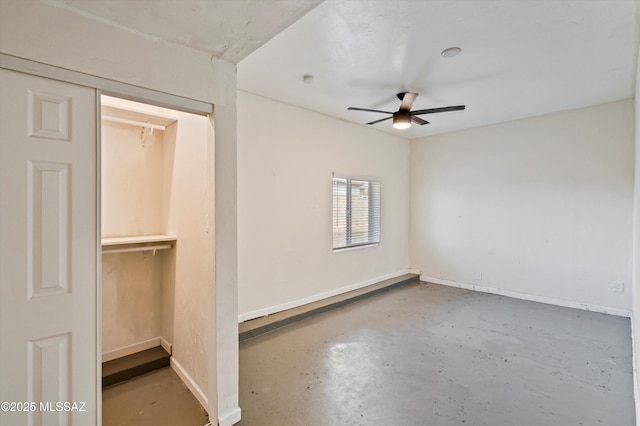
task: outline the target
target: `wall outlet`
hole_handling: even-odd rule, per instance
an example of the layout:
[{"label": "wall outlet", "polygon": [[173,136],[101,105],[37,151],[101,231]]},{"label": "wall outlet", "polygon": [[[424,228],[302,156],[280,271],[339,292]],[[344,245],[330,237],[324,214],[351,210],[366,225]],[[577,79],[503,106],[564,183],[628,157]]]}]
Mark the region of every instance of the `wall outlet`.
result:
[{"label": "wall outlet", "polygon": [[479,281],[481,281],[483,279],[482,274],[482,272],[477,272],[479,273],[476,273],[475,279]]},{"label": "wall outlet", "polygon": [[620,281],[613,281],[611,285],[611,290],[614,292],[624,292],[624,282]]}]

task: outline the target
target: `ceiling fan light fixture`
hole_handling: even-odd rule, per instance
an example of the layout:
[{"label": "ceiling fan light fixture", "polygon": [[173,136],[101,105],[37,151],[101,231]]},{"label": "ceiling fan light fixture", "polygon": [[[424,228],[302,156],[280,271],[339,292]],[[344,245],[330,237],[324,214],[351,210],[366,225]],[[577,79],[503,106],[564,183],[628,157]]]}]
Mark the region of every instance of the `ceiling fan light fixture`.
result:
[{"label": "ceiling fan light fixture", "polygon": [[387,115],[386,117],[374,120],[366,123],[368,125],[374,125],[391,119],[393,128],[402,130],[410,128],[413,123],[422,126],[429,124],[429,122],[419,117],[420,115],[464,110],[466,105],[461,105],[433,108],[412,110],[413,105],[418,93],[406,92],[401,92],[396,95],[401,101],[400,108],[395,112],[367,108],[351,107],[346,108],[349,110],[379,113]]},{"label": "ceiling fan light fixture", "polygon": [[399,111],[394,113],[393,114],[393,127],[400,130],[406,129],[411,127],[411,111]]}]

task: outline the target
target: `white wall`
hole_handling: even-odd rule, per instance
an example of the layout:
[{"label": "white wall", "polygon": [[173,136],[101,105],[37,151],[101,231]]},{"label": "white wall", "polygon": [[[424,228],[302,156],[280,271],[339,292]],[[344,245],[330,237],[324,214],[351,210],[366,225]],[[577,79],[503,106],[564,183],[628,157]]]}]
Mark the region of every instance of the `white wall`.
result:
[{"label": "white wall", "polygon": [[[159,251],[154,257],[147,252],[112,254],[105,254],[102,258],[102,348],[103,362],[148,348],[139,346],[153,339],[157,341],[150,346],[160,345],[159,337],[164,337],[162,312],[163,306],[162,270],[164,253]],[[112,356],[115,351],[118,355]]]},{"label": "white wall", "polygon": [[[215,312],[215,317],[209,322],[215,325],[216,339],[210,339],[208,355],[211,361],[216,363],[216,370],[210,369],[210,383],[217,383],[217,397],[215,404],[220,426],[232,425],[240,421],[241,413],[239,405],[239,341],[237,317],[238,313],[237,182],[237,121],[236,100],[237,89],[235,68],[225,67],[217,67],[216,80],[219,84],[216,88],[220,96],[215,104],[215,146],[210,145],[207,157],[214,167],[208,168],[211,172],[208,180],[215,195],[214,205],[210,205],[211,216],[215,212],[215,229],[210,229],[215,235],[214,242],[215,262],[208,262],[209,272],[215,281],[215,288],[211,288],[208,297],[211,312]],[[213,394],[216,389],[210,386],[209,393]],[[214,403],[210,402],[213,413]]]},{"label": "white wall", "polygon": [[[410,241],[411,267],[420,269],[422,276],[569,301],[627,310],[631,309],[631,240],[633,177],[633,100],[617,102],[421,139],[411,143]],[[624,281],[625,293],[611,292],[612,281]]]},{"label": "white wall", "polygon": [[[635,153],[634,157],[635,161],[634,197],[633,220],[633,268],[632,277],[633,283],[632,294],[633,298],[632,303],[633,312],[632,323],[634,354],[634,377],[635,391],[636,413],[637,420],[640,424],[640,381],[638,377],[638,373],[640,369],[640,102],[640,48],[639,48],[636,72],[635,113]],[[640,14],[640,3],[638,3],[637,13]]]},{"label": "white wall", "polygon": [[[103,121],[101,133],[101,228],[103,237],[162,234],[163,142],[163,131],[154,131],[146,148],[142,148],[140,127]],[[102,256],[102,353],[105,354],[160,337],[167,337],[162,332],[162,317],[163,303],[162,274],[163,252],[158,252],[156,256],[151,256],[149,252],[106,254]],[[110,355],[102,360],[110,360]]]},{"label": "white wall", "polygon": [[[239,311],[243,320],[276,311],[359,284],[395,274],[406,273],[408,266],[408,189],[409,141],[400,138],[244,92],[238,92],[238,225]],[[332,202],[332,172],[381,178],[381,241],[379,246],[333,253],[331,220]]]},{"label": "white wall", "polygon": [[205,53],[173,44],[159,41],[76,14],[62,7],[56,7],[54,2],[47,4],[41,1],[3,0],[0,5],[0,52],[123,82],[195,99],[211,101],[215,95],[215,83],[211,71],[214,67],[211,56]]},{"label": "white wall", "polygon": [[161,234],[162,227],[163,131],[157,131],[149,137],[147,147],[142,146],[140,127],[103,121],[101,132],[101,190],[101,225],[102,237]]},{"label": "white wall", "polygon": [[[209,122],[207,118],[179,112],[171,112],[178,120],[167,129],[164,142],[163,193],[163,232],[177,237],[176,245],[170,254],[175,262],[165,262],[166,286],[174,283],[173,304],[169,295],[165,300],[165,316],[173,319],[172,342],[172,362],[179,364],[200,389],[199,393],[208,388],[207,346],[208,342],[208,293],[210,286],[207,264],[212,261],[213,254],[209,246],[209,198],[214,195],[209,192],[207,148],[207,138]],[[169,328],[172,324],[165,324],[163,331]],[[172,314],[166,311],[172,308]]]}]

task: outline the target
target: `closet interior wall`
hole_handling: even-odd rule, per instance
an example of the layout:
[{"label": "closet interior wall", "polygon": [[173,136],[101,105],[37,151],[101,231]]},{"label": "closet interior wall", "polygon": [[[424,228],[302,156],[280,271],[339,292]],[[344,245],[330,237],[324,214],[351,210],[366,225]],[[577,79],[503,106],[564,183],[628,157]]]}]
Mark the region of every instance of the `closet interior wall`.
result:
[{"label": "closet interior wall", "polygon": [[[165,133],[176,133],[156,130],[152,133],[145,128],[129,124],[102,120],[101,164],[102,172],[102,237],[126,237],[165,234],[163,208],[164,158],[165,154]],[[165,316],[171,316],[173,310],[171,296],[175,284],[172,277],[164,272],[171,260],[172,250],[162,250],[155,253],[148,251],[102,254],[102,287],[103,329],[102,342],[104,361],[128,352],[134,352],[158,345],[162,337],[169,344],[172,340],[173,331],[171,321],[164,321]],[[128,249],[127,244],[117,247]]]},{"label": "closet interior wall", "polygon": [[[208,117],[102,96],[103,112],[101,143],[102,193],[102,229],[103,245],[106,238],[134,236],[164,235],[176,238],[171,249],[106,254],[104,245],[102,259],[102,340],[104,361],[162,344],[172,355],[172,365],[202,402],[206,399],[207,379],[207,348],[211,318],[207,310],[211,277],[210,270],[214,257],[212,239],[214,229],[209,229],[213,196],[209,173],[213,128]],[[105,112],[126,120],[146,122],[166,126],[166,130],[149,129],[139,125],[105,120]],[[118,250],[128,245],[117,245]]]}]

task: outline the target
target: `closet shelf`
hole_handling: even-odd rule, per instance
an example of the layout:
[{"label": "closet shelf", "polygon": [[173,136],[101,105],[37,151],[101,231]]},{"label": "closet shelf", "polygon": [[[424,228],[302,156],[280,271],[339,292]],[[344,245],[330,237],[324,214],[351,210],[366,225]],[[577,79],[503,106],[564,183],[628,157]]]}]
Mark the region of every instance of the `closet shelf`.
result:
[{"label": "closet shelf", "polygon": [[102,238],[101,242],[103,254],[132,252],[149,251],[153,251],[154,256],[157,249],[158,250],[171,249],[176,241],[178,239],[174,236],[162,235],[146,235],[142,236],[135,236],[113,237]]},{"label": "closet shelf", "polygon": [[141,236],[134,236],[112,237],[103,237],[101,241],[102,241],[102,246],[118,245],[131,244],[150,243],[163,242],[174,242],[177,240],[177,236],[161,235],[143,235]]}]

